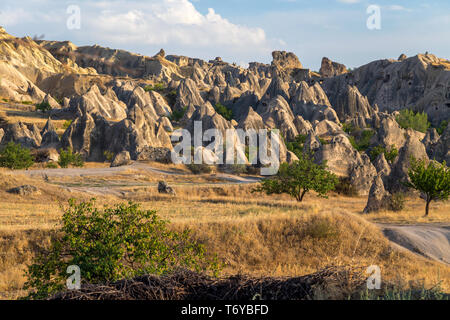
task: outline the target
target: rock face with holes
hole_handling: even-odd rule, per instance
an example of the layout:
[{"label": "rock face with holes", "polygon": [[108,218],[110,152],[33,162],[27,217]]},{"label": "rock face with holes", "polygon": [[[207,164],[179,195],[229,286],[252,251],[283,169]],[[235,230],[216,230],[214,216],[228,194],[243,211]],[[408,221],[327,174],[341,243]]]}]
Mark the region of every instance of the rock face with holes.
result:
[{"label": "rock face with holes", "polygon": [[[436,129],[450,119],[450,61],[428,54],[375,61],[351,70],[327,58],[323,58],[320,73],[305,69],[293,52],[273,51],[271,64],[253,62],[246,68],[225,61],[219,57],[209,61],[190,57],[169,55],[163,50],[149,57],[125,51],[96,46],[78,47],[67,41],[35,41],[29,38],[18,39],[0,28],[0,103],[8,108],[7,113],[0,109],[0,144],[13,141],[43,154],[48,150],[70,147],[89,161],[104,161],[107,154],[115,154],[119,164],[132,160],[171,162],[171,153],[176,143],[171,140],[180,136],[176,129],[186,129],[191,135],[191,142],[196,128],[201,125],[203,132],[212,128],[225,135],[228,130],[237,143],[239,130],[279,130],[282,137],[280,144],[280,161],[296,161],[296,156],[287,150],[286,144],[306,140],[295,149],[313,153],[316,162],[327,161],[330,170],[350,181],[360,194],[369,194],[374,178],[379,174],[386,191],[400,189],[399,182],[406,177],[410,155],[450,162],[449,144],[450,130],[448,126],[440,136],[433,128],[425,134],[398,126],[395,112],[407,108],[425,112]],[[34,112],[34,103],[47,102],[52,108],[49,121],[28,121],[21,117],[19,122],[11,110]],[[369,156],[376,147],[390,149],[394,146],[400,154],[391,164],[382,155],[371,162]],[[62,135],[61,123],[53,120],[73,120]],[[357,141],[369,131],[371,135],[362,147]],[[206,139],[198,149],[203,154],[211,140]],[[207,154],[207,158],[214,159],[224,154]],[[239,157],[245,156],[245,151],[239,150]],[[26,102],[21,104],[10,100]]]}]

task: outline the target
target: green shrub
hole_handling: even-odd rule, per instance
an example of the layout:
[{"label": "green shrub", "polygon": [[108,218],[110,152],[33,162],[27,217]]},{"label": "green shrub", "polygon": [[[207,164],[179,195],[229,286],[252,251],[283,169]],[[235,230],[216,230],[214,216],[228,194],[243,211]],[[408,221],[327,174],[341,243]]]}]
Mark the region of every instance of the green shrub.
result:
[{"label": "green shrub", "polygon": [[52,108],[48,102],[43,101],[43,102],[40,103],[35,105],[36,106],[36,110],[44,112],[48,112],[48,111],[52,110]]},{"label": "green shrub", "polygon": [[356,188],[351,183],[349,178],[340,178],[338,183],[336,185],[334,190],[339,194],[346,195],[344,196],[354,197],[358,196],[358,192]]},{"label": "green shrub", "polygon": [[66,130],[69,128],[73,121],[74,120],[66,120],[63,124],[63,129]]},{"label": "green shrub", "polygon": [[307,136],[301,134],[297,136],[294,141],[288,142],[285,143],[288,150],[292,152],[298,157],[303,153],[303,149]]},{"label": "green shrub", "polygon": [[31,105],[34,103],[31,101],[22,101],[21,103],[25,105]]},{"label": "green shrub", "polygon": [[447,120],[443,120],[440,124],[438,128],[436,129],[439,135],[442,135],[445,130],[446,129],[448,125],[448,121]]},{"label": "green shrub", "polygon": [[157,83],[153,85],[148,85],[144,87],[144,90],[147,92],[152,91],[161,92],[165,90],[166,88],[165,84],[163,83]]},{"label": "green shrub", "polygon": [[6,167],[12,169],[23,169],[31,167],[34,163],[33,157],[29,149],[23,147],[19,144],[17,144],[11,141],[7,145],[0,153],[0,167]]},{"label": "green shrub", "polygon": [[402,109],[399,114],[396,118],[397,123],[404,129],[409,128],[425,133],[429,127],[431,125],[429,124],[427,114],[423,113],[415,113],[414,111],[407,109]]},{"label": "green shrub", "polygon": [[232,120],[233,118],[233,113],[231,109],[229,109],[225,106],[220,103],[217,103],[215,106],[215,108],[216,112],[222,116],[227,120]]},{"label": "green shrub", "polygon": [[72,198],[62,217],[62,226],[55,232],[48,249],[43,248],[28,268],[27,275],[28,280],[25,287],[30,290],[28,298],[37,299],[45,298],[57,292],[65,289],[66,280],[69,276],[66,272],[68,266],[75,265],[80,267],[82,282],[96,284],[149,274],[160,275],[167,274],[181,267],[190,269],[197,272],[210,271],[217,275],[221,267],[216,258],[208,259],[204,247],[192,239],[189,230],[181,232],[171,231],[167,226],[167,222],[159,218],[155,211],[149,210],[142,210],[139,205],[131,202],[110,207],[97,208],[94,200],[78,203]]},{"label": "green shrub", "polygon": [[181,110],[174,110],[170,116],[167,118],[172,121],[177,122],[182,119],[185,114],[187,110],[187,107],[185,107]]},{"label": "green shrub", "polygon": [[398,154],[399,153],[397,148],[396,148],[393,144],[388,151],[385,151],[385,157],[388,162],[392,164],[395,160],[397,158]]},{"label": "green shrub", "polygon": [[352,134],[356,129],[353,124],[349,123],[343,123],[342,126],[343,131],[347,133],[348,134]]},{"label": "green shrub", "polygon": [[349,138],[350,142],[352,145],[356,150],[361,152],[367,150],[370,144],[370,141],[373,135],[374,135],[374,131],[370,130],[363,130],[359,137],[355,139],[355,136],[350,136]]},{"label": "green shrub", "polygon": [[212,166],[203,163],[201,164],[197,164],[191,163],[193,164],[188,164],[186,165],[187,167],[192,173],[197,174],[208,174],[212,172]]},{"label": "green shrub", "polygon": [[381,154],[384,154],[385,158],[388,162],[392,164],[394,162],[398,155],[398,149],[393,145],[392,144],[388,151],[384,147],[380,146],[377,146],[373,148],[370,152],[370,157],[371,161],[375,161],[377,157]]},{"label": "green shrub", "polygon": [[49,162],[46,164],[46,168],[53,169],[54,169],[58,168],[58,164],[54,162]]},{"label": "green shrub", "polygon": [[70,165],[72,165],[76,167],[82,167],[84,166],[84,162],[82,157],[81,154],[77,153],[73,153],[72,147],[71,149],[70,147],[65,150],[64,149],[60,149],[60,154],[58,164],[59,164],[61,168],[66,168]]},{"label": "green shrub", "polygon": [[110,162],[112,161],[114,157],[114,153],[111,152],[107,150],[106,149],[103,153],[103,155],[106,160],[106,161]]},{"label": "green shrub", "polygon": [[389,197],[389,201],[388,208],[393,211],[401,211],[404,209],[405,205],[405,194],[401,192],[398,192],[393,194]]}]

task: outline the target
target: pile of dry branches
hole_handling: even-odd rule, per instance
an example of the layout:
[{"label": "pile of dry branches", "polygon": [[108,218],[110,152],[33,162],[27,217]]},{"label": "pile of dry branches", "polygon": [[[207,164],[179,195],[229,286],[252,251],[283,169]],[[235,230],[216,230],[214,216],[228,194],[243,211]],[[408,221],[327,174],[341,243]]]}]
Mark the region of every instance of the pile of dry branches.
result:
[{"label": "pile of dry branches", "polygon": [[180,270],[170,275],[164,276],[144,276],[132,279],[118,281],[104,285],[83,284],[81,290],[60,292],[51,298],[58,300],[253,300],[257,299],[266,300],[300,300],[323,299],[346,299],[359,289],[366,282],[361,268],[353,267],[336,267],[332,266],[313,274],[292,278],[253,278],[240,275],[218,279],[185,270]]}]

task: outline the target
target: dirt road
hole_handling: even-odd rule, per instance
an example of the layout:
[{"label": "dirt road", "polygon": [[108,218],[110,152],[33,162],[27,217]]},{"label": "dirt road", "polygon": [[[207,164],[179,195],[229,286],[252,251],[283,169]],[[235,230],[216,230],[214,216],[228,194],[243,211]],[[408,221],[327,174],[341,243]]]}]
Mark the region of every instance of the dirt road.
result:
[{"label": "dirt road", "polygon": [[450,225],[443,225],[423,224],[421,225],[380,225],[381,228],[384,234],[389,240],[397,245],[422,256],[448,264],[450,264]]}]

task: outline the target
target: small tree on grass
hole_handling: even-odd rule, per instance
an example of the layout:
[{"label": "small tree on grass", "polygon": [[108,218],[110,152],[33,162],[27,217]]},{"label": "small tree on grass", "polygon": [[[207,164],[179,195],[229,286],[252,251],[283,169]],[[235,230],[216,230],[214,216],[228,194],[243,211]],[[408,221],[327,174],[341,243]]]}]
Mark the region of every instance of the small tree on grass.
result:
[{"label": "small tree on grass", "polygon": [[178,232],[172,231],[167,227],[167,222],[159,218],[154,210],[141,210],[138,204],[130,203],[100,209],[95,206],[95,200],[79,203],[72,199],[62,218],[62,227],[56,231],[49,248],[41,251],[32,265],[28,267],[26,288],[31,290],[28,298],[39,299],[45,298],[57,292],[65,289],[66,280],[69,276],[66,272],[68,266],[75,265],[80,268],[82,282],[96,284],[149,274],[160,275],[169,273],[181,267],[197,271],[210,271],[217,275],[221,267],[216,258],[207,259],[204,247],[193,240],[189,231]]},{"label": "small tree on grass", "polygon": [[315,164],[310,156],[302,155],[297,162],[296,160],[291,164],[284,163],[280,165],[279,171],[276,176],[262,180],[259,186],[252,191],[255,192],[264,192],[267,194],[279,194],[286,193],[293,197],[300,202],[303,200],[305,194],[313,189],[320,196],[326,198],[326,195],[329,191],[334,190],[335,186],[339,181],[336,175],[326,170],[326,164]]},{"label": "small tree on grass", "polygon": [[426,201],[425,216],[428,216],[430,203],[434,200],[447,200],[450,193],[450,171],[445,162],[441,164],[437,164],[433,162],[426,164],[425,160],[420,160],[412,159],[410,168],[408,173],[410,181],[406,183],[407,186],[423,193],[426,197]]},{"label": "small tree on grass", "polygon": [[29,149],[23,147],[19,144],[17,144],[11,141],[7,145],[0,153],[0,167],[6,167],[12,169],[23,169],[28,168],[33,165],[34,161]]},{"label": "small tree on grass", "polygon": [[70,147],[65,150],[60,148],[60,152],[58,164],[59,164],[61,168],[66,168],[70,165],[72,165],[76,167],[82,167],[84,166],[84,162],[82,157],[81,154],[77,153],[73,153],[72,147],[71,149]]}]

